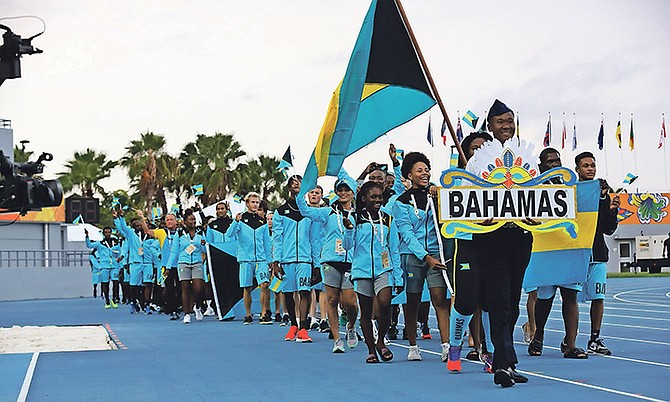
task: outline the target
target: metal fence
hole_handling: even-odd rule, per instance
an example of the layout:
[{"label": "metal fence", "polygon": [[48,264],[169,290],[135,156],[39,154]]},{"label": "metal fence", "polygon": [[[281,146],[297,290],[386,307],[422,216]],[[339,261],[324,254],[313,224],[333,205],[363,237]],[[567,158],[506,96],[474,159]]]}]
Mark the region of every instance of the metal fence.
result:
[{"label": "metal fence", "polygon": [[89,251],[65,250],[0,250],[0,268],[31,267],[64,267],[89,266]]}]

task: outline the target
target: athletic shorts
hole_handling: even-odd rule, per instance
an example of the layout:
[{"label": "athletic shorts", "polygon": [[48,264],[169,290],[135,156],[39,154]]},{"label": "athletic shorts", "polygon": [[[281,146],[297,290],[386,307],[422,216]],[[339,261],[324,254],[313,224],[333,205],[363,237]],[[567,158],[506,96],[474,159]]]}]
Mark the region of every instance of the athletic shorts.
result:
[{"label": "athletic shorts", "polygon": [[579,292],[583,291],[582,290],[582,284],[570,284],[566,285],[561,285],[541,286],[537,288],[537,293],[538,299],[544,300],[548,300],[552,298],[556,294],[556,290],[560,287],[561,288],[572,290]]},{"label": "athletic shorts", "polygon": [[131,263],[130,264],[130,286],[138,286],[142,285],[142,280],[144,277],[144,264]]},{"label": "athletic shorts", "polygon": [[582,290],[579,294],[579,302],[595,300],[601,300],[605,298],[606,290],[607,267],[605,262],[591,262],[588,269],[586,282],[582,285]]},{"label": "athletic shorts", "polygon": [[130,281],[130,269],[129,265],[124,265],[124,267],[120,269],[120,271],[123,270],[123,282],[125,283],[129,283]]},{"label": "athletic shorts", "polygon": [[[405,273],[406,271],[406,292],[415,294],[422,293],[424,281],[425,280],[429,289],[439,287],[446,288],[446,284],[441,270],[431,268],[426,262],[420,261],[414,254],[401,255],[401,265]],[[432,257],[439,258],[438,256],[434,256]]]},{"label": "athletic shorts", "polygon": [[378,276],[374,279],[366,279],[362,278],[354,280],[354,288],[355,292],[368,297],[373,297],[377,295],[382,289],[389,287],[393,287],[393,281],[392,277],[389,272],[384,272]]},{"label": "athletic shorts", "polygon": [[269,267],[267,263],[263,262],[239,262],[240,269],[239,272],[239,283],[241,288],[252,287],[254,278],[254,276],[258,284],[269,282]]},{"label": "athletic shorts", "polygon": [[92,268],[92,284],[95,285],[99,284],[101,279],[101,275],[100,271],[102,271],[98,268]]},{"label": "athletic shorts", "polygon": [[322,279],[322,283],[330,287],[338,289],[345,290],[353,289],[354,287],[351,279],[351,275],[350,271],[342,272],[338,270],[332,266],[324,262],[321,269]]},{"label": "athletic shorts", "polygon": [[530,288],[523,288],[524,293],[528,294],[534,292],[538,291],[538,287],[532,287]]},{"label": "athletic shorts", "polygon": [[119,279],[119,275],[120,269],[118,268],[112,268],[110,271],[110,279],[113,281],[118,281]]},{"label": "athletic shorts", "polygon": [[199,279],[204,280],[204,272],[202,267],[202,263],[196,263],[192,264],[184,263],[179,263],[177,268],[178,276],[180,281],[195,279]]},{"label": "athletic shorts", "polygon": [[297,291],[311,291],[311,273],[312,267],[310,263],[283,263],[281,265],[284,272],[282,293],[289,293]]},{"label": "athletic shorts", "polygon": [[102,283],[108,283],[110,280],[111,274],[113,270],[112,268],[101,268],[99,271],[99,282]]}]

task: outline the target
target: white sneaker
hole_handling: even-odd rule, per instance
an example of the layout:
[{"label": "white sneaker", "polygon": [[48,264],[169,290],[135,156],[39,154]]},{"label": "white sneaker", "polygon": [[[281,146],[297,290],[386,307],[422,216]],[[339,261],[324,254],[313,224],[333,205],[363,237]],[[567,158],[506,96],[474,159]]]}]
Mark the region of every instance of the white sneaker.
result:
[{"label": "white sneaker", "polygon": [[385,334],[384,341],[385,346],[389,346],[391,342],[390,341],[387,334],[386,336]]},{"label": "white sneaker", "polygon": [[338,338],[338,339],[334,341],[334,345],[333,348],[332,353],[344,353],[345,351],[344,344],[344,340],[343,342],[342,338]]},{"label": "white sneaker", "polygon": [[408,361],[421,361],[422,359],[418,346],[414,345],[409,347],[407,358]]},{"label": "white sneaker", "polygon": [[203,319],[203,314],[200,308],[198,307],[196,307],[194,311],[195,311],[195,317],[197,321],[202,321]]},{"label": "white sneaker", "polygon": [[210,306],[208,306],[204,314],[204,316],[214,316],[215,314],[215,313],[214,309]]},{"label": "white sneaker", "polygon": [[447,362],[449,359],[449,354],[450,344],[448,343],[442,343],[441,346],[441,358],[442,362]]},{"label": "white sneaker", "polygon": [[355,327],[351,329],[347,329],[346,337],[347,339],[347,344],[350,349],[356,348],[357,347],[359,342],[357,336]]},{"label": "white sneaker", "polygon": [[190,314],[185,314],[183,320],[182,319],[183,324],[190,324],[191,320]]},{"label": "white sneaker", "polygon": [[372,320],[372,327],[374,342],[377,343],[378,339],[378,329],[377,320]]}]

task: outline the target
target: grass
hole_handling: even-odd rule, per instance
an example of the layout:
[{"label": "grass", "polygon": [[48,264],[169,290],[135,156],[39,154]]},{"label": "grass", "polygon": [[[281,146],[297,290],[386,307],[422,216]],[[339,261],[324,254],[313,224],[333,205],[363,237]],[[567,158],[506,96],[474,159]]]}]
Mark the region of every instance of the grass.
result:
[{"label": "grass", "polygon": [[646,272],[638,273],[624,272],[619,273],[607,273],[607,278],[637,278],[660,277],[670,277],[670,272],[655,273],[651,274]]}]

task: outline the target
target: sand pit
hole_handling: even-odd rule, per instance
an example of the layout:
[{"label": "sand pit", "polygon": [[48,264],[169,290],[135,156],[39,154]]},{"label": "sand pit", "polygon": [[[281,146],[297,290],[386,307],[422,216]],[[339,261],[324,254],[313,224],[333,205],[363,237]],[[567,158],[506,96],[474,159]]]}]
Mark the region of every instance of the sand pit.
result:
[{"label": "sand pit", "polygon": [[103,326],[95,325],[85,326],[14,326],[10,328],[0,328],[0,353],[21,353],[44,352],[81,351],[90,350],[107,350],[118,349]]}]

